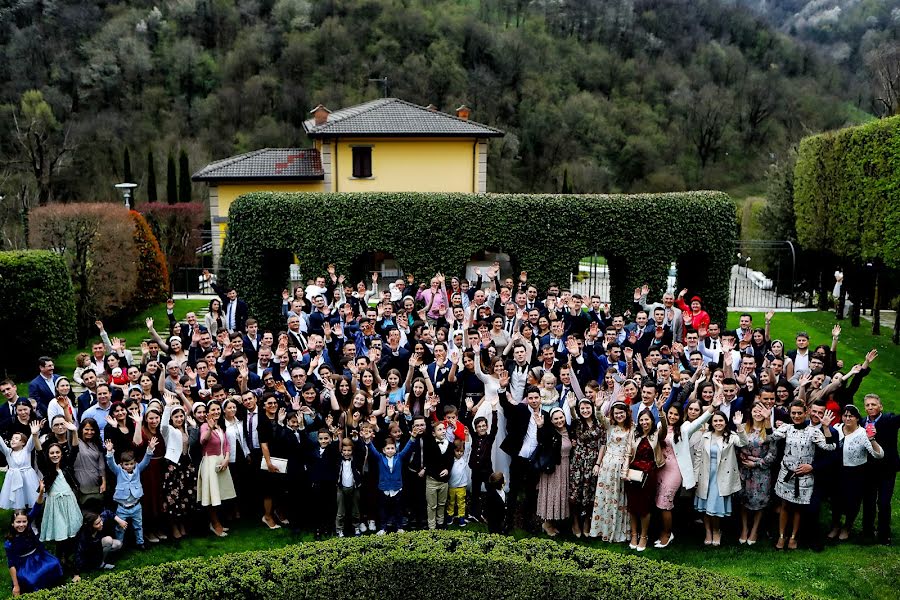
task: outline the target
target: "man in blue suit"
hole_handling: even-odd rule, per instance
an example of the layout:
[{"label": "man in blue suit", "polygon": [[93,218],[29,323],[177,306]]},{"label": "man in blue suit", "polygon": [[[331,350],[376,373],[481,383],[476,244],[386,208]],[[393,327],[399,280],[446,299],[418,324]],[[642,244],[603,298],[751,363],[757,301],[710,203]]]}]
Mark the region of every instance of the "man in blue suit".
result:
[{"label": "man in blue suit", "polygon": [[46,415],[47,406],[56,396],[55,381],[61,377],[54,373],[55,366],[52,359],[46,356],[43,356],[38,359],[39,373],[29,384],[28,389],[28,397],[37,401],[38,405],[38,409],[40,413]]}]

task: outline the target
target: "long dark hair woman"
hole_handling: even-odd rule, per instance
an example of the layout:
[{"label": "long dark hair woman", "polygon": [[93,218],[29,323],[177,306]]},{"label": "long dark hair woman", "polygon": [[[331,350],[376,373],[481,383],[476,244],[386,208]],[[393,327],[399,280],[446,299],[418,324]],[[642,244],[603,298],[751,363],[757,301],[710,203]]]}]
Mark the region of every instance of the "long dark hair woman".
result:
[{"label": "long dark hair woman", "polygon": [[102,506],[103,496],[107,487],[106,474],[105,451],[100,442],[100,428],[95,419],[89,417],[83,420],[78,430],[79,444],[73,449],[72,460],[74,473],[79,489],[77,494],[79,503],[82,507],[90,506],[96,508]]}]

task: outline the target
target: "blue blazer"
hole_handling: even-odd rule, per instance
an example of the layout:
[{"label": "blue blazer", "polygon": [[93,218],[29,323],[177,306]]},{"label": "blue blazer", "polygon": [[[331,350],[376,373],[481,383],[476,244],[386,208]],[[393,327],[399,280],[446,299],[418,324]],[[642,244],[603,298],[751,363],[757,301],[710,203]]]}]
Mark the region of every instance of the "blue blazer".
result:
[{"label": "blue blazer", "polygon": [[[47,405],[56,397],[55,391],[51,391],[42,377],[39,375],[29,383],[28,390],[28,397],[37,400],[39,408],[43,414],[46,414]],[[54,384],[61,376],[55,373],[52,377]]]},{"label": "blue blazer", "polygon": [[116,462],[112,453],[108,453],[106,457],[107,464],[109,468],[116,476],[116,486],[113,497],[116,502],[121,503],[127,500],[130,495],[140,499],[144,494],[140,476],[142,471],[150,464],[153,452],[148,449],[142,461],[136,465],[134,471],[130,474],[126,473]]},{"label": "blue blazer", "polygon": [[388,464],[388,458],[380,453],[370,441],[368,447],[373,456],[379,461],[378,474],[379,472],[378,490],[385,491],[401,490],[403,486],[402,467],[403,462],[406,456],[412,451],[413,447],[418,445],[418,439],[410,440],[394,457],[394,461],[393,470],[389,469]]}]

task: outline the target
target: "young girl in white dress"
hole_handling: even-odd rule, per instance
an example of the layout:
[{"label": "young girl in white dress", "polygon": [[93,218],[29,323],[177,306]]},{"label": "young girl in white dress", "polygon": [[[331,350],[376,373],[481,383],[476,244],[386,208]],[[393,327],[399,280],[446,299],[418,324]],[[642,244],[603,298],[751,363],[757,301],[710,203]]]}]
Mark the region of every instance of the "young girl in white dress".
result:
[{"label": "young girl in white dress", "polygon": [[12,435],[9,447],[0,436],[0,449],[7,458],[8,470],[0,494],[0,508],[11,510],[19,510],[33,507],[38,497],[39,477],[32,465],[32,455],[35,448],[40,449],[40,443],[38,439],[40,428],[40,422],[32,421],[30,425],[32,435],[26,439],[24,434],[17,432]]}]

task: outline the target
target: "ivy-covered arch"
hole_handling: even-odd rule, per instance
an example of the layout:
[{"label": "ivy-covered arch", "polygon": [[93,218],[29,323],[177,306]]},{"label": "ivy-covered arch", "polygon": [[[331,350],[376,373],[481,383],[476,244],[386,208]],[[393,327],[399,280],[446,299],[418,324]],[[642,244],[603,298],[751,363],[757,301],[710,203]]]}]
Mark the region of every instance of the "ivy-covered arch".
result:
[{"label": "ivy-covered arch", "polygon": [[335,263],[338,272],[348,272],[355,258],[363,252],[390,252],[404,271],[425,279],[437,271],[453,274],[461,273],[471,254],[488,247],[498,247],[509,253],[540,289],[550,281],[565,282],[581,257],[597,253],[608,258],[613,310],[629,307],[633,288],[647,282],[658,299],[665,288],[667,268],[675,260],[683,270],[696,261],[700,269],[690,269],[690,292],[700,294],[713,318],[725,322],[730,272],[737,228],[733,202],[722,192],[695,192],[639,195],[532,195],[429,193],[371,193],[345,194],[260,192],[241,196],[231,206],[223,260],[231,282],[265,325],[280,323],[278,297],[287,280],[290,253],[295,254],[304,278],[324,273],[327,263]]}]

